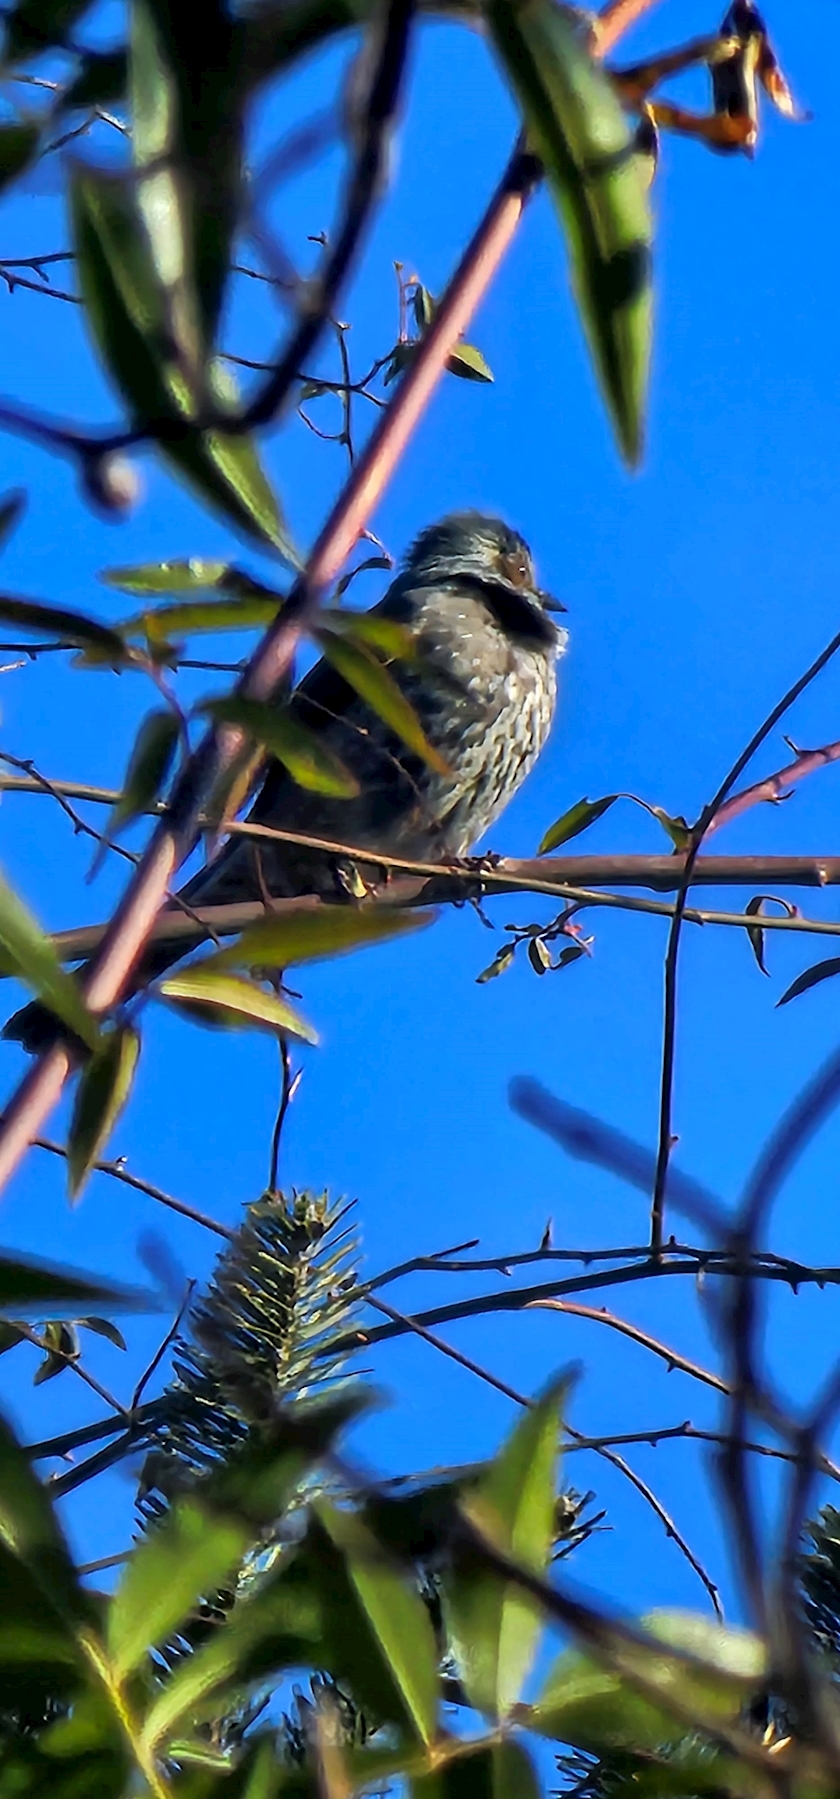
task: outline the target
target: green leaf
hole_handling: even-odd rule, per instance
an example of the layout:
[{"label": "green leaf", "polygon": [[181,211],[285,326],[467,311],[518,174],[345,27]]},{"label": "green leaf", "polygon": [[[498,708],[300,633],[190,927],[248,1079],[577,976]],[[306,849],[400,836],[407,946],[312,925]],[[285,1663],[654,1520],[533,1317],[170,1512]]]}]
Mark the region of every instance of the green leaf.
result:
[{"label": "green leaf", "polygon": [[105,1033],[96,1054],[88,1060],[81,1072],[69,1129],[67,1154],[69,1191],[72,1199],[78,1198],[94,1164],[98,1160],[129,1095],[140,1052],[140,1036],[131,1026],[123,1026]]},{"label": "green leaf", "polygon": [[64,1372],[70,1364],[78,1360],[82,1351],[77,1330],[71,1322],[47,1321],[41,1334],[46,1353],[44,1360],[39,1366],[33,1378],[33,1386],[39,1386]]},{"label": "green leaf", "polygon": [[450,771],[441,755],[427,739],[414,710],[382,663],[360,643],[355,643],[333,629],[319,625],[312,633],[320,644],[325,656],[345,680],[400,739],[437,772],[446,776]]},{"label": "green leaf", "polygon": [[607,77],[590,55],[576,26],[552,0],[490,0],[489,21],[495,46],[523,111],[531,143],[541,159],[567,234],[573,283],[601,382],[623,453],[631,464],[640,457],[649,365],[652,309],[650,269],[651,216],[647,189],[627,119]]},{"label": "green leaf", "polygon": [[4,57],[7,62],[15,62],[50,48],[63,45],[68,34],[90,8],[92,0],[19,0],[4,19],[5,42]]},{"label": "green leaf", "polygon": [[53,1313],[58,1308],[69,1310],[91,1303],[102,1304],[114,1309],[139,1311],[154,1309],[154,1302],[148,1293],[99,1280],[95,1277],[31,1258],[0,1256],[0,1311],[9,1311],[18,1316],[33,1313],[42,1317],[47,1309]]},{"label": "green leaf", "polygon": [[436,303],[430,291],[419,283],[415,289],[412,301],[412,306],[417,327],[422,331],[426,330],[433,321],[436,309]]},{"label": "green leaf", "polygon": [[449,372],[464,379],[481,383],[491,383],[495,380],[493,374],[480,350],[475,346],[465,343],[460,343],[450,355],[446,365]]},{"label": "green leaf", "polygon": [[511,965],[515,956],[515,944],[505,944],[499,951],[492,961],[476,978],[476,984],[485,984],[503,974]]},{"label": "green leaf", "polygon": [[[318,615],[319,622],[332,632],[380,652],[387,658],[414,660],[417,653],[415,641],[409,628],[382,616],[376,611],[358,613],[347,610],[322,608]],[[382,558],[371,558],[371,565],[388,566]]]},{"label": "green leaf", "polygon": [[55,1628],[59,1617],[69,1629],[90,1622],[91,1614],[88,1600],[78,1583],[75,1569],[57,1519],[44,1489],[33,1473],[28,1460],[7,1424],[0,1418],[0,1543],[12,1558],[18,1562],[42,1597],[46,1622]]},{"label": "green leaf", "polygon": [[[745,908],[745,916],[758,919],[762,914],[765,903],[779,904],[786,916],[791,917],[796,914],[796,907],[788,901],[773,895],[762,894],[753,897]],[[760,925],[748,925],[746,928],[751,947],[760,971],[765,975],[769,974],[765,960],[765,933]]]},{"label": "green leaf", "polygon": [[170,279],[177,265],[178,286],[174,294],[184,306],[205,355],[214,343],[230,269],[232,237],[241,211],[243,94],[238,78],[237,47],[241,36],[222,0],[207,0],[202,9],[202,29],[196,32],[193,19],[162,0],[136,0],[132,7],[129,76],[135,163],[148,173],[139,185],[141,206],[161,276]]},{"label": "green leaf", "polygon": [[216,1028],[266,1028],[274,1032],[280,1031],[313,1045],[318,1043],[317,1033],[285,1000],[255,984],[236,976],[205,970],[203,964],[198,964],[160,983],[156,991],[169,1002],[177,1002],[177,1009],[200,1022]]},{"label": "green leaf", "polygon": [[[111,839],[127,824],[151,809],[165,783],[173,762],[179,739],[179,720],[170,708],[152,710],[142,722],[132,749],[119,798],[111,811],[103,834],[106,840]],[[107,848],[107,842],[99,846],[94,868],[98,865]]]},{"label": "green leaf", "polygon": [[656,806],[650,806],[641,801],[637,801],[660,823],[677,851],[681,853],[688,849],[691,839],[691,831],[685,818],[679,815],[675,816],[669,815],[663,808]]},{"label": "green leaf", "polygon": [[149,610],[127,621],[121,628],[127,632],[142,631],[151,642],[166,642],[171,636],[246,630],[271,624],[282,602],[282,595],[266,597],[256,594],[248,599],[187,602]]},{"label": "green leaf", "polygon": [[215,1517],[190,1497],[179,1502],[162,1528],[158,1528],[135,1550],[108,1612],[108,1646],[116,1677],[121,1679],[141,1665],[149,1649],[164,1644],[178,1625],[182,1624],[198,1601],[224,1586],[239,1565],[253,1535],[250,1521],[229,1516]]},{"label": "green leaf", "polygon": [[619,795],[613,793],[593,803],[585,797],[574,805],[557,820],[544,834],[538,847],[538,855],[546,854],[587,829],[612,807]]},{"label": "green leaf", "polygon": [[336,1547],[344,1554],[347,1572],[399,1691],[407,1713],[419,1738],[429,1745],[437,1735],[438,1687],[438,1656],[428,1610],[386,1552],[358,1517],[323,1500],[316,1501],[317,1516]]},{"label": "green leaf", "polygon": [[297,783],[305,789],[341,798],[354,798],[359,792],[358,782],[340,760],[320,739],[318,735],[300,724],[286,707],[229,694],[218,700],[206,702],[200,709],[218,722],[238,726],[259,742],[284,765]]},{"label": "green leaf", "polygon": [[283,969],[316,959],[330,957],[400,936],[434,922],[435,913],[395,914],[372,908],[323,905],[316,910],[266,918],[246,930],[232,945],[208,957],[202,966],[213,969],[258,966]]},{"label": "green leaf", "polygon": [[125,665],[130,658],[125,644],[117,632],[99,621],[73,611],[41,604],[37,602],[17,599],[8,595],[0,595],[0,621],[14,625],[32,634],[62,639],[81,648],[90,648],[116,668]]},{"label": "green leaf", "polygon": [[123,1351],[127,1351],[127,1345],[122,1333],[114,1323],[106,1318],[90,1315],[76,1319],[77,1325],[87,1329],[111,1342],[113,1346]]},{"label": "green leaf", "polygon": [[821,961],[805,971],[796,978],[785,991],[777,1003],[777,1007],[784,1005],[823,981],[840,973],[840,957],[833,957]]},{"label": "green leaf", "polygon": [[[140,424],[160,420],[184,426],[159,445],[160,451],[203,499],[263,546],[267,542],[288,559],[297,561],[282,523],[277,502],[263,472],[252,442],[246,437],[188,429],[202,396],[194,369],[187,366],[173,344],[166,292],[156,269],[136,196],[134,178],[90,170],[74,172],[70,188],[74,241],[80,284],[88,321],[104,363],[126,399],[133,419]],[[225,372],[213,366],[201,373],[218,408],[230,408],[235,402],[236,386]]]},{"label": "green leaf", "polygon": [[[642,1620],[654,1641],[649,1647],[616,1645],[628,1674],[609,1671],[578,1651],[565,1652],[556,1662],[535,1705],[529,1709],[529,1724],[537,1733],[601,1755],[622,1748],[640,1751],[657,1748],[685,1731],[685,1723],[668,1703],[696,1714],[699,1729],[716,1721],[738,1722],[745,1702],[759,1690],[766,1670],[766,1652],[760,1639],[748,1632],[720,1626],[694,1614],[661,1611]],[[696,1667],[663,1653],[657,1642],[697,1657],[705,1665]],[[655,1689],[654,1694],[640,1692],[633,1682],[633,1672]]]},{"label": "green leaf", "polygon": [[107,585],[125,593],[141,595],[192,593],[207,591],[221,586],[227,590],[231,576],[247,581],[230,563],[214,560],[191,558],[104,569],[97,577]]},{"label": "green leaf", "polygon": [[0,945],[12,962],[17,975],[89,1048],[96,1048],[99,1041],[99,1025],[86,1005],[75,977],[63,970],[51,942],[0,873]]},{"label": "green leaf", "polygon": [[0,547],[3,547],[15,529],[26,506],[27,498],[25,490],[19,489],[9,493],[4,499],[0,500]]},{"label": "green leaf", "polygon": [[506,1740],[486,1747],[479,1742],[471,1752],[440,1764],[433,1773],[414,1776],[410,1782],[411,1799],[540,1799],[541,1788],[532,1759],[522,1744],[516,1741]]},{"label": "green leaf", "polygon": [[40,129],[36,124],[14,123],[0,124],[0,193],[4,190],[27,168],[35,156],[40,140]]},{"label": "green leaf", "polygon": [[[357,564],[338,581],[335,588],[335,598],[339,598],[345,593],[356,576],[363,572],[376,569],[390,570],[394,567],[392,559],[386,555],[368,557]],[[333,614],[325,610],[324,616],[332,618]],[[343,618],[344,614],[338,611],[337,616]]]},{"label": "green leaf", "polygon": [[[554,1541],[555,1487],[560,1428],[560,1409],[570,1382],[565,1376],[553,1382],[539,1402],[529,1408],[500,1452],[481,1477],[464,1487],[460,1507],[481,1535],[533,1573],[544,1574]],[[504,1718],[518,1701],[537,1647],[543,1619],[540,1607],[531,1596],[486,1567],[477,1548],[459,1553],[452,1576],[444,1582],[444,1594],[452,1644],[470,1702],[492,1718]]]}]

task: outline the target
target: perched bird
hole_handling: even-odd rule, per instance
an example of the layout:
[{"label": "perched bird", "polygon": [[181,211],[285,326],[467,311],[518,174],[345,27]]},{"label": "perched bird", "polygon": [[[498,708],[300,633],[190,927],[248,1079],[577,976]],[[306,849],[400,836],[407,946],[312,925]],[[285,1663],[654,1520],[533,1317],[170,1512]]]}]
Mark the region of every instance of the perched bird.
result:
[{"label": "perched bird", "polygon": [[[371,851],[370,864],[355,859],[364,874],[376,869],[376,853],[426,861],[462,859],[498,818],[534,764],[548,737],[556,702],[556,660],[569,636],[548,614],[566,609],[538,587],[531,552],[522,537],[499,519],[476,512],[452,514],[420,534],[374,615],[404,625],[413,639],[415,657],[393,662],[390,671],[448,772],[439,772],[407,747],[326,661],[320,661],[297,687],[290,702],[294,715],[338,756],[359,784],[356,798],[332,797],[301,788],[280,763],[272,762],[249,816],[250,821]],[[346,872],[337,858],[290,843],[234,838],[185,886],[180,897],[197,907],[274,897],[292,897],[313,892],[329,900],[348,899]],[[134,979],[142,985],[184,952],[151,949]],[[11,1022],[15,1027],[34,1007]]]}]

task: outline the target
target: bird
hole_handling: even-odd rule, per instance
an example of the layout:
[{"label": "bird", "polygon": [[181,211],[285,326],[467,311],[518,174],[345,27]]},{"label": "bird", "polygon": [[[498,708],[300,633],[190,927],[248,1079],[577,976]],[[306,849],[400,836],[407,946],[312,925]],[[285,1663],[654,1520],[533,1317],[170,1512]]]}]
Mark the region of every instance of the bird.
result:
[{"label": "bird", "polygon": [[[434,863],[462,861],[502,814],[543,750],[551,728],[557,697],[557,659],[566,649],[569,633],[552,618],[566,606],[538,586],[533,557],[523,537],[500,518],[477,511],[455,512],[422,530],[372,616],[401,625],[411,637],[412,658],[394,661],[389,669],[441,761],[435,768],[407,746],[325,659],[320,660],[295,688],[288,703],[295,719],[338,756],[359,786],[355,797],[335,797],[300,787],[281,763],[272,759],[247,821],[368,851],[370,864],[354,856],[355,871],[376,867],[377,854]],[[348,903],[353,891],[346,863],[336,855],[285,842],[234,837],[182,888],[178,897],[191,908],[315,894],[327,901]],[[186,952],[170,946],[152,947],[134,974],[134,991]],[[37,1003],[17,1015],[3,1031],[33,1049],[38,1033],[20,1024],[36,1018]]]}]

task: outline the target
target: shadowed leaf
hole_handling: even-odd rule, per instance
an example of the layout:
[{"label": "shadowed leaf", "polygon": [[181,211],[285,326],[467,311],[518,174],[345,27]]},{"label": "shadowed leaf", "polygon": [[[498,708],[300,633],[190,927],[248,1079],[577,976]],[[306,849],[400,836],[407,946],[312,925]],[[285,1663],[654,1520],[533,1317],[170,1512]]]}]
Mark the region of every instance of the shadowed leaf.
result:
[{"label": "shadowed leaf", "polygon": [[824,981],[840,973],[840,957],[833,957],[824,960],[806,970],[793,981],[783,994],[777,1003],[777,1007],[785,1004]]},{"label": "shadowed leaf", "polygon": [[140,1037],[132,1027],[126,1026],[105,1034],[98,1052],[85,1064],[79,1080],[68,1137],[68,1182],[71,1198],[78,1198],[95,1161],[99,1158],[130,1092],[140,1052]]},{"label": "shadowed leaf", "polygon": [[[114,837],[124,826],[150,809],[160,793],[171,768],[179,740],[179,722],[173,711],[167,708],[150,712],[142,722],[130,756],[119,799],[112,809],[103,834],[106,840]],[[107,849],[107,842],[99,846],[93,869],[98,865]]]},{"label": "shadowed leaf", "polygon": [[288,709],[277,705],[231,695],[204,704],[201,709],[217,722],[238,726],[261,744],[284,765],[297,783],[306,789],[341,798],[354,798],[359,792],[358,782],[338,757],[312,732],[298,722]]},{"label": "shadowed leaf", "polygon": [[515,946],[511,944],[506,944],[499,951],[492,961],[476,978],[476,984],[485,984],[503,974],[512,964],[515,954]]},{"label": "shadowed leaf", "polygon": [[448,371],[461,378],[480,383],[493,383],[494,376],[481,351],[471,344],[460,343],[447,360]]},{"label": "shadowed leaf", "polygon": [[0,547],[3,547],[16,528],[27,503],[27,498],[25,490],[19,489],[9,493],[4,499],[0,500]]},{"label": "shadowed leaf", "polygon": [[78,1326],[83,1327],[111,1342],[113,1346],[123,1351],[127,1351],[127,1344],[119,1328],[108,1319],[93,1315],[89,1315],[75,1320]]},{"label": "shadowed leaf", "polygon": [[[380,652],[387,658],[413,660],[416,656],[416,645],[410,630],[396,621],[382,617],[376,612],[356,612],[323,608],[318,613],[318,622],[334,634],[351,639]],[[370,560],[387,567],[380,558]]]},{"label": "shadowed leaf", "polygon": [[150,1309],[155,1303],[148,1293],[98,1280],[93,1276],[29,1258],[0,1256],[0,1311],[10,1311],[18,1315],[30,1313],[43,1317],[45,1310],[54,1313],[57,1309],[78,1311],[79,1306],[93,1303],[106,1305],[111,1309],[140,1311]]},{"label": "shadowed leaf", "polygon": [[0,192],[15,180],[27,167],[36,153],[40,138],[40,129],[36,124],[9,123],[0,125]]},{"label": "shadowed leaf", "polygon": [[90,648],[115,667],[123,666],[130,656],[119,633],[99,621],[73,611],[0,594],[0,621],[12,624],[35,635],[62,639],[81,648]]},{"label": "shadowed leaf", "polygon": [[222,1029],[255,1027],[288,1034],[310,1044],[318,1043],[317,1033],[285,1000],[240,977],[210,970],[200,964],[160,983],[156,991],[180,1010],[199,1022]]},{"label": "shadowed leaf", "polygon": [[541,159],[567,234],[574,289],[620,444],[628,463],[637,463],[641,452],[650,349],[652,308],[650,266],[651,219],[647,189],[624,112],[608,80],[589,53],[576,26],[554,0],[490,0],[489,21],[495,45],[523,111],[531,143]]}]

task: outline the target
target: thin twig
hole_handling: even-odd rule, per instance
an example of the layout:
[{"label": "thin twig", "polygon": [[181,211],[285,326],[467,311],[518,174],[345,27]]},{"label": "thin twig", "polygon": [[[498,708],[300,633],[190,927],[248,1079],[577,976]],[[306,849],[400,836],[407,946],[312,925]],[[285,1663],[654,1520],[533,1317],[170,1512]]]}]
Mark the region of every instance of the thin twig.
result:
[{"label": "thin twig", "polygon": [[196,1284],[194,1280],[189,1280],[181,1303],[172,1324],[169,1328],[136,1386],[132,1397],[130,1411],[135,1414],[145,1388],[177,1334],[184,1316],[190,1304]]},{"label": "thin twig", "polygon": [[840,759],[840,739],[817,749],[798,753],[794,761],[725,801],[707,826],[705,834],[706,838],[734,820],[756,804],[763,803],[778,803],[788,798],[792,787],[818,770]]},{"label": "thin twig", "polygon": [[672,1104],[676,1038],[677,976],[682,924],[692,872],[707,829],[758,749],[793,704],[840,649],[840,633],[837,633],[804,673],[792,685],[753,735],[704,809],[692,831],[666,949],[662,1057],[657,1160],[651,1207],[651,1248],[658,1253],[663,1239],[666,1178],[672,1147]]},{"label": "thin twig", "polygon": [[59,1358],[116,1413],[121,1413],[124,1420],[129,1416],[127,1409],[121,1406],[119,1401],[93,1376],[84,1368],[78,1356],[42,1339],[32,1327],[18,1319],[9,1320],[17,1332],[45,1355],[53,1355]]},{"label": "thin twig", "polygon": [[677,1370],[723,1393],[730,1393],[729,1384],[719,1376],[686,1358],[650,1335],[639,1327],[603,1309],[597,1309],[574,1303],[554,1299],[532,1302],[535,1308],[548,1309],[591,1320],[606,1325],[639,1344],[666,1362],[670,1371]]},{"label": "thin twig", "polygon": [[[97,1161],[92,1164],[92,1170],[122,1182],[224,1239],[231,1240],[235,1237],[235,1231],[184,1202],[175,1198],[153,1184],[134,1175],[126,1168],[121,1160]],[[65,1146],[49,1139],[38,1137],[33,1140],[33,1146],[65,1159],[68,1153]]]}]

